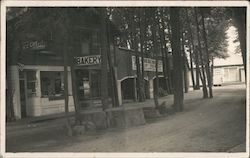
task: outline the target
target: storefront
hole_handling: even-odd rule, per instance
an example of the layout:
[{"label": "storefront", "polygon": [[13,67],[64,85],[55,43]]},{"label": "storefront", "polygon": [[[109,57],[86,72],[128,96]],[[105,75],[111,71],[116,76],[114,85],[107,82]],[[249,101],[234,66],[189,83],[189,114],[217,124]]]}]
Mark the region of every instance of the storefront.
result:
[{"label": "storefront", "polygon": [[[56,62],[60,65],[53,65],[46,63],[57,63],[54,61],[49,61],[47,58],[45,66],[44,60],[39,60],[40,62],[36,62],[37,65],[31,65],[11,66],[12,76],[16,76],[12,82],[12,85],[19,91],[15,91],[14,99],[15,114],[17,114],[17,118],[22,118],[28,116],[38,116],[62,113],[65,111],[64,106],[64,67],[59,64],[62,61]],[[75,80],[77,90],[77,97],[82,109],[101,107],[101,67],[100,55],[89,55],[91,56],[74,57],[75,59],[74,72],[76,77]],[[116,72],[117,76],[117,90],[119,101],[119,105],[121,105],[128,100],[132,101],[137,100],[136,77],[136,72],[133,68],[133,51],[129,51],[129,52],[118,49],[117,54],[117,59],[123,58],[124,63],[117,66]],[[154,81],[155,77],[155,72],[145,70],[145,93],[148,98],[153,98]],[[68,67],[68,83],[69,105],[69,110],[74,112],[74,105],[72,93],[72,83],[70,67]],[[108,79],[108,95],[111,96],[111,88],[110,79]],[[160,74],[160,84],[165,82],[161,79],[162,74]],[[124,55],[129,57],[125,61]]]},{"label": "storefront", "polygon": [[[69,105],[69,111],[74,111],[74,107],[72,85],[72,73],[75,78],[74,83],[76,87],[77,98],[83,110],[90,108],[101,107],[101,58],[100,35],[100,24],[90,16],[85,16],[86,20],[71,22],[74,24],[70,31],[70,36],[71,40],[69,46],[65,47],[60,40],[60,30],[47,30],[42,37],[38,32],[28,32],[21,35],[24,37],[21,41],[16,41],[14,38],[8,42],[7,47],[10,48],[7,52],[7,59],[17,59],[13,62],[9,62],[7,66],[7,80],[8,90],[7,97],[11,102],[11,108],[7,106],[8,108],[13,109],[14,117],[18,119],[26,117],[41,116],[65,112],[64,93],[64,85],[68,84]],[[116,77],[117,93],[120,106],[124,100],[136,100],[137,96],[135,57],[134,51],[117,48],[114,49],[112,41],[114,38],[115,30],[110,22],[111,35],[110,38],[112,39],[110,43],[111,59],[114,65],[114,71]],[[144,57],[145,77],[145,91],[147,98],[153,98],[153,80],[155,77],[155,59]],[[68,83],[64,81],[64,64],[63,53],[67,47],[68,71]],[[107,88],[108,100],[110,100],[111,95],[114,91],[111,80],[109,67],[108,69],[108,79]],[[162,76],[162,65],[159,59],[159,64],[158,71]],[[11,49],[14,44],[19,45],[20,50]],[[70,71],[73,66],[73,72]]]}]

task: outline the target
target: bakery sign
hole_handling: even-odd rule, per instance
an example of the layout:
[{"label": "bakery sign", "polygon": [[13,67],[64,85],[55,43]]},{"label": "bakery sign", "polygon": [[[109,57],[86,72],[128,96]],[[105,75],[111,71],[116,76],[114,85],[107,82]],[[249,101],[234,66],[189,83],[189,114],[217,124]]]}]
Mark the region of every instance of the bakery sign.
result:
[{"label": "bakery sign", "polygon": [[101,63],[101,55],[91,55],[91,56],[75,57],[74,56],[75,64],[80,66],[80,65],[84,66],[93,65],[97,65]]},{"label": "bakery sign", "polygon": [[22,46],[23,50],[40,50],[45,49],[46,46],[44,41],[25,41]]}]

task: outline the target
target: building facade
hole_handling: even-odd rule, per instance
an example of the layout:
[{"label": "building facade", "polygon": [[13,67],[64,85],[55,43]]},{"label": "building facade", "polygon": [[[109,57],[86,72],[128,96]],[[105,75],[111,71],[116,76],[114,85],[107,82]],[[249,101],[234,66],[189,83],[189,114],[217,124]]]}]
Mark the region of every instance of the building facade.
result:
[{"label": "building facade", "polygon": [[[73,98],[72,81],[76,84],[76,93],[80,106],[84,108],[95,107],[101,106],[101,47],[100,36],[101,32],[100,23],[100,16],[93,11],[87,11],[83,14],[78,14],[74,10],[69,18],[70,23],[69,32],[69,44],[66,50],[67,57],[68,79],[68,83],[65,83],[64,74],[65,58],[64,54],[65,46],[61,41],[62,36],[60,36],[62,30],[56,28],[46,29],[42,27],[38,29],[26,30],[19,33],[18,30],[15,34],[10,31],[18,19],[12,20],[6,23],[9,29],[7,36],[7,71],[6,88],[7,100],[6,105],[7,117],[12,115],[17,119],[28,117],[41,116],[65,112],[64,93],[64,84],[68,84],[69,106],[69,111],[75,111]],[[118,31],[112,23],[108,21],[110,36],[110,48],[111,58],[115,68],[117,90],[119,105],[121,105],[128,100],[137,100],[136,77],[135,55],[134,51],[114,46],[112,42]],[[155,59],[144,56],[145,77],[144,79],[146,84],[145,91],[147,98],[152,98],[153,94],[155,74]],[[164,84],[163,71],[162,62],[159,61],[158,69],[159,71],[160,83]],[[108,81],[108,95],[111,95],[111,85]],[[28,27],[30,23],[23,23],[20,29]],[[40,20],[47,16],[43,15]],[[40,26],[32,26],[33,28]],[[39,32],[43,32],[42,36]],[[23,38],[15,38],[20,36]],[[23,18],[24,15],[18,18]],[[71,78],[75,76],[74,80]]]}]

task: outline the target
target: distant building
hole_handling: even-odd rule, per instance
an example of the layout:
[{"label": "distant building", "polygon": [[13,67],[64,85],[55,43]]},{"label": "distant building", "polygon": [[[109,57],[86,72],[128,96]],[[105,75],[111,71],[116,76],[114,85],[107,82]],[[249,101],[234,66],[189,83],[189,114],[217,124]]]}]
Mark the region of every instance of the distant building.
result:
[{"label": "distant building", "polygon": [[240,54],[236,54],[232,52],[230,54],[229,52],[229,57],[225,59],[220,59],[216,58],[214,61],[214,85],[219,85],[224,83],[235,82],[245,82],[245,75],[243,63],[242,58]]},{"label": "distant building", "polygon": [[[224,84],[230,83],[245,82],[245,75],[243,63],[242,58],[240,54],[236,54],[232,52],[229,52],[229,57],[225,59],[216,58],[214,59],[213,78],[213,85],[216,86],[220,86]],[[190,74],[189,80],[191,81],[191,76]],[[192,86],[192,82],[190,82],[190,86]],[[200,83],[201,85],[201,80]]]}]

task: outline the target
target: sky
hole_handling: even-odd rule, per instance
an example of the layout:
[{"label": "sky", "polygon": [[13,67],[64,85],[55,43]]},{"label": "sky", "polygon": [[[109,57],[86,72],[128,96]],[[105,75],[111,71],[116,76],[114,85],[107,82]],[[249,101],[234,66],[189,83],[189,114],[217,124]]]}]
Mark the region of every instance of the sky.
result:
[{"label": "sky", "polygon": [[227,33],[228,39],[227,38],[228,44],[228,53],[229,57],[225,59],[221,59],[217,58],[214,59],[214,66],[229,65],[243,64],[242,58],[240,53],[238,54],[236,54],[236,48],[239,44],[239,42],[233,42],[237,37],[237,31],[235,27],[234,26],[230,26],[228,30],[227,29]]}]

